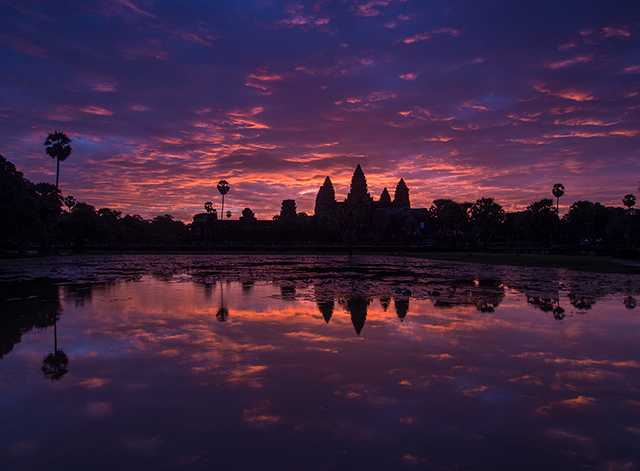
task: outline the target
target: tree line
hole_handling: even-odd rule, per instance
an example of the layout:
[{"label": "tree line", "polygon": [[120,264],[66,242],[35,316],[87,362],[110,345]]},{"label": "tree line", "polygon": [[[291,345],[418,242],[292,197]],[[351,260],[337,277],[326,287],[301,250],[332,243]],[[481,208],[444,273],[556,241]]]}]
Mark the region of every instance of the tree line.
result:
[{"label": "tree line", "polygon": [[57,243],[82,251],[87,245],[100,246],[170,245],[187,242],[189,238],[189,227],[181,221],[177,221],[169,214],[159,215],[149,220],[143,218],[139,215],[123,215],[121,211],[109,208],[97,208],[85,202],[78,202],[71,196],[63,197],[55,185],[48,183],[32,183],[10,162],[0,155],[0,237],[0,245],[6,248],[23,250],[28,246],[37,245],[42,252],[47,252]]},{"label": "tree line", "polygon": [[[559,204],[565,190],[562,184],[555,184],[551,193],[557,199],[545,198],[531,203],[524,211],[508,213],[492,198],[481,198],[474,202],[457,202],[451,199],[436,199],[429,209],[410,209],[408,191],[402,179],[400,185],[408,207],[398,211],[385,211],[391,202],[386,188],[376,209],[348,199],[345,203],[336,203],[328,176],[319,193],[328,192],[330,204],[313,216],[296,212],[295,200],[284,200],[280,215],[275,216],[268,227],[257,220],[249,208],[245,208],[239,221],[219,221],[211,202],[205,202],[209,238],[207,242],[262,239],[272,241],[326,243],[352,246],[357,244],[380,245],[430,244],[453,248],[489,248],[493,246],[536,245],[594,246],[605,245],[622,247],[636,245],[640,238],[640,218],[634,210],[636,197],[629,193],[621,200],[626,208],[605,206],[588,201],[575,201],[563,217],[559,218]],[[0,246],[23,248],[37,244],[43,253],[60,244],[80,251],[88,247],[124,247],[192,244],[196,239],[192,226],[176,220],[169,214],[159,215],[149,220],[110,208],[97,208],[85,202],[79,202],[72,196],[63,197],[59,189],[60,164],[71,155],[71,141],[64,133],[56,132],[48,135],[44,144],[48,155],[56,160],[56,184],[31,182],[0,154]],[[224,215],[224,198],[230,188],[228,181],[222,180],[216,186],[222,197],[221,217]]]}]

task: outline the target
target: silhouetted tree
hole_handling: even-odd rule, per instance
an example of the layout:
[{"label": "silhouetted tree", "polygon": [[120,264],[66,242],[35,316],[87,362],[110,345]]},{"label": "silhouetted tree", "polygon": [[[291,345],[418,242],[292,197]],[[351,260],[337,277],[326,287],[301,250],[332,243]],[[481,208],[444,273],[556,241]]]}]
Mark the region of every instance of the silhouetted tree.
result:
[{"label": "silhouetted tree", "polygon": [[482,198],[477,200],[475,204],[470,209],[470,216],[476,232],[480,236],[484,246],[494,238],[496,233],[499,229],[505,218],[505,213],[501,205],[495,202],[493,198]]},{"label": "silhouetted tree", "polygon": [[631,246],[631,220],[632,208],[636,203],[636,197],[632,194],[627,194],[623,199],[623,204],[627,207],[628,219],[628,230],[627,237],[628,245]]},{"label": "silhouetted tree", "polygon": [[13,163],[0,156],[0,244],[10,242],[21,242],[36,241],[45,231],[45,222],[42,218],[41,212],[42,200],[33,183],[24,178],[23,174],[17,170]]},{"label": "silhouetted tree", "polygon": [[222,203],[221,216],[221,220],[224,213],[224,199],[225,195],[229,192],[230,187],[227,181],[226,180],[222,180],[217,184],[217,188],[219,192],[222,196]]},{"label": "silhouetted tree", "polygon": [[[101,218],[94,207],[84,202],[80,202],[75,204],[70,213],[66,213],[62,219],[60,225],[63,239],[72,240],[75,250],[80,251],[84,250],[87,242],[94,243],[98,242],[105,243],[111,241],[113,234],[105,218]],[[104,207],[103,214],[111,211]],[[117,219],[116,215],[109,215],[115,219]]]},{"label": "silhouetted tree", "polygon": [[173,244],[181,240],[185,240],[188,235],[188,228],[183,222],[174,220],[173,216],[169,214],[153,217],[150,229],[156,242],[164,244]]},{"label": "silhouetted tree", "polygon": [[209,201],[208,201],[204,203],[204,207],[205,211],[209,214],[213,213],[214,208],[213,207],[213,203]]},{"label": "silhouetted tree", "polygon": [[526,231],[535,242],[541,242],[545,243],[549,241],[554,228],[557,224],[558,218],[556,211],[554,211],[552,199],[546,198],[529,204],[525,212]]},{"label": "silhouetted tree", "polygon": [[578,235],[581,243],[593,243],[604,236],[609,214],[606,208],[599,203],[593,203],[590,201],[578,201],[572,204],[566,216],[568,220],[573,227],[574,233]]},{"label": "silhouetted tree", "polygon": [[46,153],[57,161],[56,182],[55,188],[59,189],[59,165],[61,161],[65,161],[71,153],[72,149],[70,145],[71,140],[65,133],[59,132],[55,132],[49,134],[44,144],[46,146]]},{"label": "silhouetted tree", "polygon": [[64,198],[64,205],[67,206],[68,209],[70,212],[77,202],[73,196],[69,195]]},{"label": "silhouetted tree", "polygon": [[254,212],[249,208],[244,208],[242,212],[242,217],[241,215],[240,220],[247,222],[250,221],[256,221],[256,218]]},{"label": "silhouetted tree", "polygon": [[45,229],[39,234],[41,249],[44,252],[48,248],[53,240],[55,245],[57,234],[57,219],[62,210],[62,198],[58,189],[51,183],[41,182],[35,185],[36,192],[40,195],[39,202],[39,211],[41,220],[45,223]]},{"label": "silhouetted tree", "polygon": [[553,188],[552,191],[553,196],[557,198],[557,204],[556,211],[559,215],[559,198],[564,195],[565,191],[564,185],[560,183],[556,183]]},{"label": "silhouetted tree", "polygon": [[433,219],[437,230],[441,237],[445,236],[449,238],[451,242],[461,242],[464,238],[464,233],[467,229],[469,224],[469,215],[468,211],[472,204],[470,203],[458,203],[450,199],[436,199],[429,210]]}]

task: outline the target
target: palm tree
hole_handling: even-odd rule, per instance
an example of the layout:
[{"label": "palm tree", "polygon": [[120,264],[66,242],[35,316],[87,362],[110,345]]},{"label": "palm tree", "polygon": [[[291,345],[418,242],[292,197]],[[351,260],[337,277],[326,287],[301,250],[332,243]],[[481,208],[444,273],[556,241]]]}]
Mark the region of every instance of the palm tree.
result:
[{"label": "palm tree", "polygon": [[204,207],[205,211],[209,214],[213,212],[213,206],[212,202],[208,201],[204,203]]},{"label": "palm tree", "polygon": [[225,307],[223,295],[223,284],[221,281],[220,286],[220,292],[221,298],[220,307],[216,314],[216,318],[221,322],[225,322],[229,316],[229,312],[227,308]]},{"label": "palm tree", "polygon": [[217,188],[219,192],[222,196],[222,206],[221,217],[224,213],[224,195],[228,193],[230,188],[228,183],[226,180],[222,180],[217,184]]},{"label": "palm tree", "polygon": [[632,194],[628,194],[622,199],[623,203],[628,209],[628,246],[632,245],[631,244],[631,218],[632,210],[631,208],[635,205],[636,201],[636,197]]},{"label": "palm tree", "polygon": [[[70,145],[71,139],[64,133],[58,131],[49,134],[44,144],[46,146],[46,153],[57,161],[56,182],[55,189],[56,187],[56,199],[59,194],[58,188],[59,184],[59,172],[60,162],[66,160],[69,156],[72,149]],[[56,213],[54,223],[54,252],[57,253],[57,240],[58,208],[56,208]]]},{"label": "palm tree", "polygon": [[72,149],[70,145],[71,140],[65,133],[59,132],[55,132],[49,134],[44,144],[46,146],[46,153],[57,161],[56,184],[56,190],[58,189],[59,179],[59,166],[60,162],[66,160],[69,156]]},{"label": "palm tree", "polygon": [[557,206],[556,210],[558,215],[559,215],[559,198],[564,195],[564,191],[565,189],[563,185],[564,184],[558,183],[556,184],[555,184],[552,190],[552,194],[557,198]]},{"label": "palm tree", "polygon": [[53,381],[59,381],[68,371],[68,366],[69,360],[67,355],[61,350],[57,349],[57,312],[54,317],[54,353],[50,353],[44,358],[42,368],[45,378],[51,379]]}]

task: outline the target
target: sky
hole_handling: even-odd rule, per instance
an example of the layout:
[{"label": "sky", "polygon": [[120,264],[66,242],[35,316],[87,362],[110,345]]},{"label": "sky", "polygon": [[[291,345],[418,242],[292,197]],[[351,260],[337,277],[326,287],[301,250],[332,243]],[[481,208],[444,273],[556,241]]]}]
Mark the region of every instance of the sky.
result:
[{"label": "sky", "polygon": [[278,213],[283,199],[295,199],[298,210],[313,214],[316,193],[327,175],[331,177],[339,201],[346,197],[355,165],[361,164],[374,199],[387,187],[392,196],[400,177],[409,185],[412,207],[429,207],[436,198],[450,198],[460,202],[491,196],[508,211],[517,211],[542,198],[550,198],[553,185],[561,182],[567,191],[560,201],[561,214],[574,202],[582,199],[620,207],[625,194],[640,194],[640,5],[637,0],[500,1],[496,0],[333,0],[299,1],[261,0],[214,1],[94,0],[0,0],[0,153],[34,182],[55,182],[56,162],[44,153],[47,134],[59,130],[72,138],[72,155],[61,164],[60,191],[100,208],[108,207],[147,218],[167,213],[188,223],[208,200],[221,208],[216,183],[224,178],[231,185],[224,204],[235,220],[247,206],[265,220]]}]

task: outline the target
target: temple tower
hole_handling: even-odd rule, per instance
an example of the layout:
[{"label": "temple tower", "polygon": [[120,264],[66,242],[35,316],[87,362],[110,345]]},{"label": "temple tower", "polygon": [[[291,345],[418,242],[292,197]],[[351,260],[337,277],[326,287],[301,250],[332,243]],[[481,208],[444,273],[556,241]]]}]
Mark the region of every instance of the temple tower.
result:
[{"label": "temple tower", "polygon": [[410,208],[409,190],[403,179],[401,178],[397,185],[394,197],[393,206],[401,208]]},{"label": "temple tower", "polygon": [[361,204],[368,208],[371,206],[372,200],[371,196],[369,195],[365,175],[359,163],[354,172],[351,182],[350,192],[347,197],[347,202]]},{"label": "temple tower", "polygon": [[329,177],[327,176],[323,184],[320,188],[317,194],[316,199],[314,212],[315,216],[320,216],[328,211],[332,209],[336,206],[335,192],[331,181]]},{"label": "temple tower", "polygon": [[378,203],[378,207],[381,208],[387,208],[392,206],[392,201],[389,193],[386,187],[385,187],[382,192]]}]

